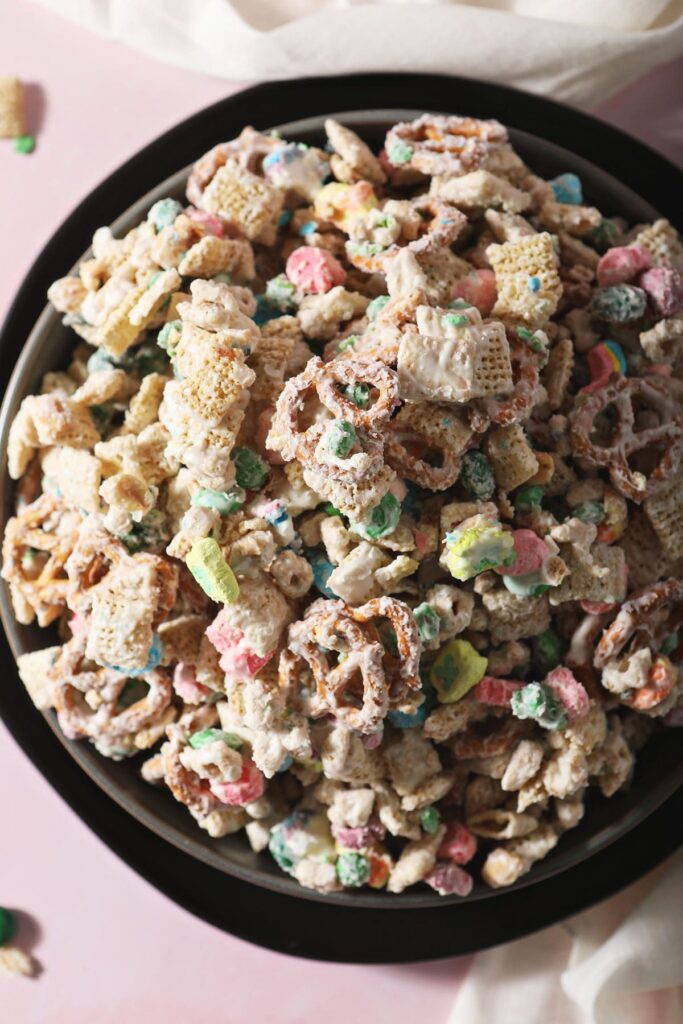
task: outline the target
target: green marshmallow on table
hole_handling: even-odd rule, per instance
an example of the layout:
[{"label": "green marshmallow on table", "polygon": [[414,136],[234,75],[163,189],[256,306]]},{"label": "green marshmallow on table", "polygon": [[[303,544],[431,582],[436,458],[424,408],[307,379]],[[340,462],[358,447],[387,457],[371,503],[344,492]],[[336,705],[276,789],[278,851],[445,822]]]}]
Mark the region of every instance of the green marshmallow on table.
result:
[{"label": "green marshmallow on table", "polygon": [[204,538],[194,542],[191,549],[186,558],[186,564],[196,581],[209,598],[219,603],[234,603],[239,595],[239,586],[231,568],[224,559],[219,546],[214,538]]},{"label": "green marshmallow on table", "polygon": [[0,946],[6,944],[12,937],[16,928],[16,923],[15,918],[11,911],[6,908],[0,906]]}]

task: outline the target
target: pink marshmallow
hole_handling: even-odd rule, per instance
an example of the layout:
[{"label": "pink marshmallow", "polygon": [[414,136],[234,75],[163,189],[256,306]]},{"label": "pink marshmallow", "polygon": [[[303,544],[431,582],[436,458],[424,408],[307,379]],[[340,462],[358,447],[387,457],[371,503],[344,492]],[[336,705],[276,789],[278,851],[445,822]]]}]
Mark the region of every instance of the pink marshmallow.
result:
[{"label": "pink marshmallow", "polygon": [[473,880],[471,875],[453,863],[438,864],[423,880],[440,895],[454,895],[465,897],[471,892],[473,885]]},{"label": "pink marshmallow", "polygon": [[612,611],[618,606],[618,602],[603,602],[583,600],[579,602],[579,604],[581,609],[588,615],[601,615]]},{"label": "pink marshmallow", "polygon": [[403,479],[399,477],[396,477],[390,486],[389,490],[396,498],[401,504],[407,495],[407,487]]},{"label": "pink marshmallow", "polygon": [[236,677],[246,676],[253,677],[270,659],[275,651],[268,652],[265,656],[258,655],[250,645],[244,633],[231,626],[227,619],[226,612],[224,608],[207,629],[206,635],[215,648],[221,653],[220,666],[227,676]]},{"label": "pink marshmallow", "polygon": [[656,313],[663,317],[670,317],[677,313],[683,306],[683,278],[675,268],[667,266],[657,266],[647,270],[639,277],[638,284],[647,294],[650,302]]},{"label": "pink marshmallow", "polygon": [[476,269],[454,283],[451,292],[451,299],[463,299],[477,308],[483,317],[489,317],[497,298],[497,294],[495,273],[489,269]]},{"label": "pink marshmallow", "polygon": [[512,532],[515,556],[515,562],[510,566],[499,566],[494,570],[502,575],[515,576],[526,575],[539,569],[551,554],[545,542],[531,529],[519,529]]},{"label": "pink marshmallow", "polygon": [[564,667],[556,667],[545,677],[545,683],[551,690],[566,710],[570,720],[582,717],[590,710],[590,699],[586,690],[569,669]]},{"label": "pink marshmallow", "polygon": [[288,279],[304,292],[318,294],[328,292],[333,286],[345,284],[346,273],[341,265],[330,251],[319,247],[304,245],[292,252],[287,261],[285,271]]},{"label": "pink marshmallow", "polygon": [[211,235],[220,238],[224,237],[224,229],[220,220],[214,216],[204,211],[190,207],[186,212],[189,219],[202,226],[206,235]]},{"label": "pink marshmallow", "polygon": [[203,703],[211,692],[210,688],[197,681],[195,667],[180,661],[175,668],[173,678],[173,691],[187,704],[198,704]]},{"label": "pink marshmallow", "polygon": [[512,694],[523,687],[524,683],[520,681],[488,676],[484,676],[471,692],[478,702],[494,706],[505,707],[510,707]]},{"label": "pink marshmallow", "polygon": [[651,258],[649,252],[642,246],[635,245],[624,247],[615,247],[607,250],[601,258],[598,264],[596,273],[599,286],[603,288],[632,281],[637,275],[651,266]]},{"label": "pink marshmallow", "polygon": [[348,849],[358,850],[366,848],[384,839],[387,831],[383,825],[377,823],[364,826],[351,827],[332,825],[331,830],[333,835],[341,845]]},{"label": "pink marshmallow", "polygon": [[69,628],[74,636],[80,633],[86,625],[84,616],[76,612],[69,621]]},{"label": "pink marshmallow", "polygon": [[259,799],[263,794],[265,786],[264,777],[250,757],[244,757],[242,774],[236,782],[222,782],[214,779],[210,785],[211,791],[221,802],[235,806],[245,806]]},{"label": "pink marshmallow", "polygon": [[476,854],[477,842],[475,837],[465,826],[458,822],[447,823],[446,833],[437,853],[437,858],[449,860],[456,864],[461,865],[468,863]]}]

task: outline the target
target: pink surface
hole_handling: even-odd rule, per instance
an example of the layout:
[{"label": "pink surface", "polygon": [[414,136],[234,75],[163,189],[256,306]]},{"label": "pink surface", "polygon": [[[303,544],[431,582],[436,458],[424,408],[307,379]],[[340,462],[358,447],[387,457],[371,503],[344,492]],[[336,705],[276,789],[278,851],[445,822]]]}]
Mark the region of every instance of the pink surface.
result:
[{"label": "pink surface", "polygon": [[[192,917],[150,887],[120,861],[69,811],[0,726],[0,799],[5,827],[0,853],[0,903],[25,911],[22,937],[44,968],[34,981],[0,977],[2,1018],[29,1024],[118,1024],[122,1021],[174,1024],[191,1018],[203,1020],[209,1011],[223,1024],[253,1020],[263,1024],[302,1024],[315,1020],[335,1024],[351,1020],[444,1023],[470,960],[400,967],[321,965],[269,953],[230,937]],[[148,141],[194,111],[236,90],[237,84],[160,65],[110,42],[103,41],[23,0],[0,1],[0,74],[16,74],[31,85],[29,92],[30,131],[38,135],[38,148],[31,157],[14,153],[11,143],[0,141],[0,237],[10,239],[0,281],[0,318],[41,246],[78,201],[107,174]],[[677,95],[683,60],[651,74],[602,106],[600,115],[667,152],[674,159],[683,160],[683,115],[666,97]]]}]

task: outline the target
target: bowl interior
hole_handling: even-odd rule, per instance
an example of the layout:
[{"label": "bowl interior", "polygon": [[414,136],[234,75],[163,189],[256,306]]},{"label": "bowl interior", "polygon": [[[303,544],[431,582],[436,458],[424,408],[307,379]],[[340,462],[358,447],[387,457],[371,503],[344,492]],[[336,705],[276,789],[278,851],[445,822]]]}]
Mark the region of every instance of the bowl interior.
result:
[{"label": "bowl interior", "polygon": [[[278,869],[268,854],[253,854],[243,834],[211,840],[167,790],[153,788],[141,780],[139,769],[143,755],[118,764],[104,759],[89,744],[67,741],[59,729],[52,711],[44,716],[64,747],[102,790],[145,826],[200,861],[243,880],[296,897],[337,904],[381,909],[440,906],[463,899],[410,890],[398,896],[364,891],[324,895],[305,890]],[[673,729],[659,735],[640,752],[631,789],[607,800],[591,792],[582,825],[564,835],[556,849],[517,883],[516,888],[526,887],[575,865],[633,828],[670,796],[683,781],[680,745]],[[615,179],[580,156],[525,132],[510,130],[516,149],[537,173],[547,178],[571,169],[582,178],[586,200],[609,215],[620,214],[632,223],[656,219],[657,209]],[[8,429],[23,397],[36,390],[44,372],[65,366],[76,337],[62,325],[58,314],[50,307],[45,307],[28,339],[12,375],[0,414],[0,446],[5,462]],[[334,114],[340,120],[353,126],[373,148],[380,149],[387,128],[398,120],[412,118],[422,111],[375,110]],[[50,645],[50,631],[19,625],[14,619],[7,585],[0,585],[0,614],[14,656]],[[145,216],[150,204],[166,195],[182,198],[189,168],[184,167],[127,209],[112,226],[115,235],[122,234]],[[311,144],[324,144],[323,117],[316,117],[277,126],[285,137]],[[0,477],[0,499],[4,524],[13,511],[13,488],[5,472]],[[477,882],[467,901],[493,898],[496,892]],[[37,714],[26,697],[26,714]],[[16,676],[7,684],[22,687]]]}]

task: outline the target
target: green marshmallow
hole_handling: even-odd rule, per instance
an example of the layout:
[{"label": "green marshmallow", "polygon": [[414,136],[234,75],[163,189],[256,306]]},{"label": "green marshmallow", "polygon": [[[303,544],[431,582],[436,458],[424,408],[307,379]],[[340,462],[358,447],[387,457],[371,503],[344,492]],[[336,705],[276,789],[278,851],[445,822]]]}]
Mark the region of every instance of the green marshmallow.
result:
[{"label": "green marshmallow", "polygon": [[341,854],[336,863],[336,872],[339,880],[343,886],[355,888],[363,885],[369,880],[370,874],[370,864],[368,859],[360,853],[354,852],[350,852]]},{"label": "green marshmallow", "polygon": [[495,480],[491,466],[485,455],[481,451],[473,450],[466,453],[462,458],[460,480],[465,489],[478,501],[489,501],[494,494],[496,489]]},{"label": "green marshmallow", "polygon": [[239,749],[242,745],[242,740],[234,734],[215,728],[209,728],[193,733],[189,738],[189,744],[194,749],[199,749],[212,743],[219,741],[223,742],[232,749]]},{"label": "green marshmallow", "polygon": [[424,642],[429,642],[437,637],[440,629],[441,621],[439,616],[430,605],[425,602],[421,604],[414,609],[413,614],[417,624],[420,637]]},{"label": "green marshmallow", "polygon": [[424,808],[421,814],[420,821],[423,831],[431,835],[435,834],[439,828],[440,820],[440,814],[437,808],[433,806],[429,806]]},{"label": "green marshmallow", "polygon": [[356,432],[352,423],[346,420],[332,422],[327,428],[325,434],[325,441],[328,451],[334,456],[344,459],[348,457],[356,441]]},{"label": "green marshmallow", "polygon": [[368,385],[364,384],[347,385],[344,389],[344,393],[357,407],[364,409],[368,407],[370,398],[370,389]]},{"label": "green marshmallow", "polygon": [[236,481],[239,486],[248,490],[258,490],[265,484],[269,474],[268,464],[256,453],[249,448],[237,446],[232,452],[231,459],[235,462],[236,476]]},{"label": "green marshmallow", "polygon": [[226,516],[240,510],[246,499],[246,493],[242,487],[236,485],[225,491],[220,491],[202,488],[192,496],[191,502],[192,506],[210,508],[217,510],[221,516]]},{"label": "green marshmallow", "polygon": [[36,145],[36,141],[34,136],[26,134],[27,135],[21,135],[15,138],[14,145],[15,151],[24,154],[29,154],[33,152]]},{"label": "green marshmallow", "polygon": [[541,683],[532,682],[512,694],[511,701],[512,712],[518,719],[531,719],[544,728],[551,730],[560,730],[565,728],[567,724],[567,715],[562,705],[556,698],[548,686]]},{"label": "green marshmallow", "polygon": [[0,947],[10,941],[16,929],[16,921],[14,916],[10,910],[0,906]]},{"label": "green marshmallow", "polygon": [[595,525],[600,525],[606,519],[606,513],[603,503],[598,501],[589,501],[581,503],[572,510],[573,516],[586,523],[591,523]]},{"label": "green marshmallow", "polygon": [[374,508],[363,522],[352,527],[353,531],[373,541],[389,535],[396,529],[401,515],[401,505],[393,494],[389,492],[384,496],[379,504]]}]

